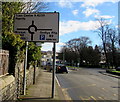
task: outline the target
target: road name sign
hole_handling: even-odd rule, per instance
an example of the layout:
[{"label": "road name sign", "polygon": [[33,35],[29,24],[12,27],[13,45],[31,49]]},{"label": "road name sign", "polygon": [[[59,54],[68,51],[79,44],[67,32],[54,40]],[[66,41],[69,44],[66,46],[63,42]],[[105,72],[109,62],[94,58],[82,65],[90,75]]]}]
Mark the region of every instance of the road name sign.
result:
[{"label": "road name sign", "polygon": [[14,32],[15,34],[19,34],[23,40],[27,41],[46,42],[59,42],[59,13],[57,12],[52,12],[50,13],[21,13],[15,14],[14,21]]}]

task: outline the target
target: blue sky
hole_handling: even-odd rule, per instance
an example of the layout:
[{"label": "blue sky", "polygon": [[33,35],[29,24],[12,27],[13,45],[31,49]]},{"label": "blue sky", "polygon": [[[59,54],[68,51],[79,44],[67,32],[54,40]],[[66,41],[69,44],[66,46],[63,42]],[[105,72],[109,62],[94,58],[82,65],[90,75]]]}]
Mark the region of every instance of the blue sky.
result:
[{"label": "blue sky", "polygon": [[[91,46],[99,45],[101,44],[101,40],[98,35],[98,34],[93,32],[96,28],[97,23],[96,18],[97,18],[101,17],[106,19],[110,21],[114,26],[117,26],[118,22],[118,4],[117,0],[99,0],[101,1],[93,0],[84,0],[83,2],[79,2],[76,0],[78,2],[71,2],[67,0],[67,3],[66,0],[60,0],[57,2],[49,2],[48,8],[49,8],[48,12],[52,12],[56,11],[60,13],[60,18],[59,22],[60,26],[59,35],[59,42],[57,45],[57,52],[59,52],[62,46],[68,41],[74,38],[77,38],[83,36],[89,37],[92,42]],[[52,44],[50,43],[45,43],[41,49],[45,51],[52,50]],[[83,0],[78,0],[81,1]]]}]

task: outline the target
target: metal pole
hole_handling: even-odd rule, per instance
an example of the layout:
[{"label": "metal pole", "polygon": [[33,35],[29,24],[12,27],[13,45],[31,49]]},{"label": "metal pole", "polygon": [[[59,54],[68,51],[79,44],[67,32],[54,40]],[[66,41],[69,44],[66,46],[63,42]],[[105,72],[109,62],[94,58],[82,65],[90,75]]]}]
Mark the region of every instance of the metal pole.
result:
[{"label": "metal pole", "polygon": [[34,68],[33,79],[33,84],[35,84],[36,80],[36,62],[34,62]]},{"label": "metal pole", "polygon": [[55,85],[55,68],[56,70],[55,66],[55,62],[56,56],[55,55],[56,49],[56,45],[54,41],[53,46],[53,65],[52,78],[52,98],[54,98]]},{"label": "metal pole", "polygon": [[26,42],[26,55],[24,67],[24,71],[23,82],[23,93],[25,96],[26,92],[26,74],[27,62],[27,58],[28,46],[28,42]]}]

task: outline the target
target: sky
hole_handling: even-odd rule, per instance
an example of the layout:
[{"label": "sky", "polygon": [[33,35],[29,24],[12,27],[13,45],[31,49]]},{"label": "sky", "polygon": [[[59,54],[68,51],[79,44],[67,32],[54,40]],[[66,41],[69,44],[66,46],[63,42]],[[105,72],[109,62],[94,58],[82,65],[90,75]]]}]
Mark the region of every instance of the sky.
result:
[{"label": "sky", "polygon": [[[90,44],[94,47],[96,45],[101,45],[101,40],[97,33],[94,32],[97,28],[98,21],[97,23],[96,18],[100,18],[101,17],[107,19],[113,26],[117,27],[118,23],[118,0],[81,0],[61,0],[55,2],[51,2],[56,0],[49,0],[48,3],[48,9],[50,9],[46,12],[52,12],[56,11],[60,13],[59,26],[59,43],[56,44],[56,51],[59,52],[60,52],[60,50],[65,44],[67,42],[72,39],[77,38],[84,36],[89,37],[92,42],[92,44]],[[42,51],[51,51],[53,46],[53,44],[51,43],[45,43],[43,44],[42,45]]]}]

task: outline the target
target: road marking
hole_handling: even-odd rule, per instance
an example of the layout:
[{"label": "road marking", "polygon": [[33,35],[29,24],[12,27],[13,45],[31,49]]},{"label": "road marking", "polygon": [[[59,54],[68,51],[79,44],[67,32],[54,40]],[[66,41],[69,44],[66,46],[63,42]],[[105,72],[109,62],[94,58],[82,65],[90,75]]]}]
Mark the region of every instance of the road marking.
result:
[{"label": "road marking", "polygon": [[80,96],[80,99],[84,102],[85,102],[83,98]]},{"label": "road marking", "polygon": [[98,97],[99,99],[104,100],[102,97]]},{"label": "road marking", "polygon": [[95,100],[97,99],[93,96],[89,96],[94,100]]},{"label": "road marking", "polygon": [[60,87],[60,84],[56,76],[55,77],[55,78],[57,82],[59,87]]},{"label": "road marking", "polygon": [[92,99],[89,97],[85,98],[84,96],[84,98],[80,96],[80,99],[84,100],[83,101],[88,100]]}]

